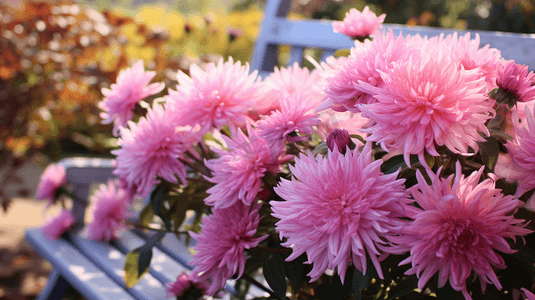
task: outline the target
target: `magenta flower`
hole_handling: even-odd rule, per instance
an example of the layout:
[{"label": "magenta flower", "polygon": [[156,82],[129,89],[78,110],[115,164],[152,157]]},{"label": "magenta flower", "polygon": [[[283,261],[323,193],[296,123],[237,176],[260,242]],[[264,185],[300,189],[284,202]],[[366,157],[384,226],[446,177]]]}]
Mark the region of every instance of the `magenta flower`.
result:
[{"label": "magenta flower", "polygon": [[521,291],[524,293],[527,298],[524,299],[526,300],[535,300],[535,294],[534,294],[530,291],[525,288],[521,288]]},{"label": "magenta flower", "polygon": [[[258,134],[260,137],[273,144],[287,141],[292,142],[300,140],[306,140],[308,136],[314,133],[313,126],[318,125],[320,121],[317,115],[312,112],[315,104],[310,98],[299,93],[295,93],[285,96],[279,100],[281,108],[270,115],[262,118],[257,124]],[[299,136],[290,136],[291,133],[299,134]]]},{"label": "magenta flower", "polygon": [[36,197],[37,200],[48,200],[51,204],[56,198],[56,194],[58,190],[62,185],[66,183],[66,172],[63,166],[59,164],[50,164],[44,171],[41,176],[40,181],[37,188]]},{"label": "magenta flower", "polygon": [[130,68],[120,71],[116,83],[111,85],[111,89],[103,88],[102,93],[105,97],[98,105],[103,111],[100,115],[104,124],[114,123],[113,135],[117,135],[120,127],[124,127],[132,117],[132,111],[137,103],[141,100],[151,95],[157,94],[165,88],[165,83],[154,83],[149,85],[149,82],[155,77],[156,72],[152,71],[144,72],[143,61],[139,60]]},{"label": "magenta flower", "polygon": [[334,148],[337,147],[339,152],[341,153],[345,153],[346,149],[346,148],[350,146],[352,141],[351,140],[350,135],[348,131],[344,129],[334,129],[329,135],[326,142],[329,149],[329,150],[334,151]]},{"label": "magenta flower", "polygon": [[405,190],[404,179],[396,180],[398,172],[386,175],[380,172],[382,160],[371,161],[371,143],[367,143],[360,154],[357,149],[341,154],[336,147],[324,157],[320,155],[314,157],[310,152],[298,158],[290,169],[296,179],[290,181],[283,179],[275,189],[276,193],[286,201],[270,201],[274,217],[281,219],[275,224],[281,238],[287,239],[282,245],[293,248],[292,254],[286,260],[291,261],[306,252],[309,263],[315,263],[310,273],[311,282],[317,280],[327,268],[337,270],[342,280],[351,261],[359,271],[366,273],[366,259],[370,257],[380,277],[383,278],[378,256],[383,255],[376,246],[387,243],[383,240],[392,234],[392,230],[405,223],[400,217],[404,216],[404,207],[411,203]]},{"label": "magenta flower", "polygon": [[190,294],[190,293],[194,293],[199,296],[204,295],[209,286],[207,282],[203,281],[200,281],[195,273],[190,273],[189,275],[183,272],[176,278],[178,279],[174,282],[165,284],[168,298],[175,297],[187,299],[186,296]]},{"label": "magenta flower", "polygon": [[254,111],[259,115],[269,115],[271,111],[280,110],[281,106],[280,99],[296,93],[311,98],[308,100],[317,104],[322,99],[322,88],[320,74],[318,70],[309,71],[306,67],[301,68],[296,62],[292,66],[279,68],[275,66],[274,72],[262,81],[261,98],[257,100],[254,107]]},{"label": "magenta flower", "polygon": [[351,50],[351,54],[348,58],[337,63],[334,67],[330,68],[326,67],[328,71],[324,75],[325,86],[324,91],[326,95],[323,103],[319,106],[318,110],[329,108],[342,112],[348,110],[355,112],[360,112],[359,104],[367,104],[377,102],[370,93],[358,88],[363,84],[367,84],[381,88],[384,84],[381,73],[389,70],[394,62],[406,60],[407,57],[419,54],[414,44],[408,44],[403,36],[396,37],[392,31],[390,32],[376,36],[373,41],[366,40],[364,43],[358,43]]},{"label": "magenta flower", "polygon": [[489,134],[484,122],[493,117],[495,101],[488,98],[484,91],[484,79],[477,70],[464,70],[458,63],[439,53],[425,55],[418,61],[409,60],[395,65],[391,71],[380,74],[384,82],[384,87],[376,87],[368,83],[361,82],[358,89],[373,95],[377,102],[367,105],[359,105],[363,115],[376,123],[371,128],[361,130],[372,134],[366,140],[379,143],[385,150],[402,148],[406,164],[410,165],[409,154],[419,155],[420,162],[424,163],[424,152],[438,156],[435,145],[445,146],[453,152],[468,155],[468,146],[478,152],[477,142],[485,140],[478,132]]},{"label": "magenta flower", "polygon": [[517,64],[513,61],[508,61],[503,64],[498,64],[497,70],[498,72],[498,76],[496,80],[496,83],[499,89],[507,94],[512,96],[517,102],[527,102],[535,100],[535,73],[532,71],[528,73],[528,66]]},{"label": "magenta flower", "polygon": [[117,180],[111,180],[106,184],[101,184],[99,188],[90,199],[90,202],[96,206],[93,213],[93,220],[88,226],[88,238],[98,241],[104,240],[109,241],[116,238],[116,232],[124,227],[123,221],[128,217],[127,210],[132,196],[125,190],[118,187],[119,181]]},{"label": "magenta flower", "polygon": [[76,222],[75,217],[72,215],[70,210],[63,209],[57,216],[48,219],[46,223],[40,229],[44,237],[48,240],[56,240]]},{"label": "magenta flower", "polygon": [[333,31],[336,33],[341,33],[354,39],[359,38],[364,38],[368,36],[377,34],[382,25],[386,16],[385,14],[381,14],[378,18],[376,14],[369,10],[367,5],[362,12],[361,12],[354,8],[350,9],[350,11],[346,13],[346,15],[343,21],[334,21],[332,25],[333,25]]},{"label": "magenta flower", "polygon": [[514,238],[532,232],[524,227],[523,220],[514,219],[513,212],[525,204],[512,196],[504,196],[499,189],[495,189],[495,183],[492,179],[480,180],[484,167],[465,178],[460,163],[456,164],[456,173],[446,178],[440,178],[440,170],[435,174],[428,172],[432,182],[429,186],[423,175],[417,170],[418,184],[410,188],[410,193],[421,208],[413,207],[408,216],[414,220],[400,229],[400,236],[388,238],[399,246],[388,249],[389,252],[399,254],[410,251],[410,256],[400,263],[413,265],[405,274],[410,275],[415,274],[419,277],[418,288],[422,289],[429,279],[438,271],[438,287],[443,287],[448,281],[454,289],[463,293],[466,299],[471,299],[466,289],[466,281],[472,272],[479,277],[484,292],[487,283],[492,283],[500,290],[502,287],[492,267],[502,269],[506,267],[502,258],[496,251],[509,254],[514,252],[504,238]]},{"label": "magenta flower", "polygon": [[[518,180],[517,196],[519,196],[535,187],[535,161],[533,158],[535,155],[535,118],[534,113],[530,112],[529,107],[525,107],[524,113],[526,117],[522,123],[514,122],[515,130],[515,136],[513,142],[508,141],[506,145],[512,161],[512,170],[514,170],[512,180]],[[518,113],[514,112],[513,119],[518,119]]]},{"label": "magenta flower", "polygon": [[225,63],[222,58],[217,65],[213,63],[208,64],[205,71],[196,65],[190,66],[190,77],[181,71],[176,77],[180,85],[176,85],[177,91],[169,90],[169,95],[165,97],[169,104],[177,113],[176,120],[181,123],[178,125],[202,126],[202,133],[214,128],[218,129],[225,124],[237,126],[243,126],[249,119],[247,115],[250,109],[255,102],[258,87],[255,81],[257,77],[257,70],[249,75],[249,65],[242,66],[240,62],[234,63],[230,56],[229,61]]},{"label": "magenta flower", "polygon": [[258,136],[252,129],[248,128],[249,137],[244,134],[240,129],[231,129],[232,133],[232,139],[224,136],[223,137],[227,144],[229,151],[225,150],[213,149],[220,157],[206,161],[205,165],[212,170],[212,177],[205,179],[217,184],[206,191],[210,194],[204,201],[207,205],[213,206],[217,209],[229,207],[240,201],[247,205],[251,205],[262,186],[262,179],[268,171],[274,174],[279,173],[282,163],[292,157],[285,155],[285,148],[282,143],[272,144]]},{"label": "magenta flower", "polygon": [[182,160],[188,161],[186,152],[197,155],[191,146],[199,140],[194,130],[180,130],[171,121],[174,116],[160,105],[156,103],[148,112],[146,117],[141,118],[137,124],[130,121],[129,127],[122,129],[119,141],[120,149],[111,151],[117,158],[117,166],[113,173],[121,179],[123,188],[127,189],[143,198],[147,196],[153,185],[157,183],[157,176],[167,181],[177,183],[176,174],[184,185],[186,185],[186,168]]},{"label": "magenta flower", "polygon": [[213,295],[220,289],[224,287],[226,280],[237,274],[237,278],[241,277],[244,271],[246,259],[244,250],[256,247],[267,235],[254,238],[260,219],[258,212],[260,206],[257,205],[249,206],[237,201],[237,203],[227,208],[213,210],[213,214],[203,218],[202,232],[198,234],[190,231],[190,235],[198,242],[194,248],[196,252],[190,264],[195,267],[193,273],[199,274],[199,280],[206,280],[210,279],[212,281],[207,291],[207,295]]}]

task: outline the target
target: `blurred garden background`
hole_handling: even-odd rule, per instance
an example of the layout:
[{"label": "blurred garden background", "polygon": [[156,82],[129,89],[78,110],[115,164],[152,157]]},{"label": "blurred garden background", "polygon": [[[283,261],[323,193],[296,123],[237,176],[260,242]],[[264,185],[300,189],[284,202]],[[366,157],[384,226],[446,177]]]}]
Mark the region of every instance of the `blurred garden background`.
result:
[{"label": "blurred garden background", "polygon": [[[70,156],[108,156],[117,143],[110,126],[102,124],[97,104],[102,98],[101,89],[110,86],[115,80],[119,71],[140,59],[144,60],[146,67],[158,73],[154,81],[164,81],[167,87],[175,87],[177,71],[181,70],[187,73],[191,64],[203,64],[232,56],[235,60],[248,61],[261,28],[265,0],[228,0],[212,1],[178,0],[160,3],[143,0],[95,0],[91,1],[51,0],[42,1],[2,0],[0,6],[0,200],[2,210],[0,221],[0,238],[7,234],[8,247],[0,243],[0,299],[33,299],[45,283],[49,268],[33,254],[29,248],[21,246],[21,237],[11,237],[8,231],[18,226],[39,226],[35,218],[22,206],[17,209],[15,199],[25,199],[25,206],[33,198],[40,172],[48,163]],[[535,33],[535,0],[492,0],[478,1],[456,0],[382,0],[371,1],[349,0],[293,0],[289,18],[341,20],[350,8],[363,9],[367,4],[376,14],[386,13],[385,23],[391,23],[451,28]],[[28,272],[35,272],[30,288],[23,288]],[[287,53],[280,49],[281,62]],[[142,115],[144,109],[140,105],[137,109]],[[33,218],[29,225],[26,218]]]}]

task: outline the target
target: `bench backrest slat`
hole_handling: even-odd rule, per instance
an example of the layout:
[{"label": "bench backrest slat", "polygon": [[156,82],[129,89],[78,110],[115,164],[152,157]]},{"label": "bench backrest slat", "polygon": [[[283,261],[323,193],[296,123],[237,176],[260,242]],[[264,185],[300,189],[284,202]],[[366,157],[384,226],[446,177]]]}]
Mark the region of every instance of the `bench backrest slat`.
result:
[{"label": "bench backrest slat", "polygon": [[[255,48],[251,62],[251,69],[263,72],[272,72],[277,63],[277,45],[287,45],[302,48],[317,48],[329,51],[330,54],[339,49],[349,49],[355,44],[351,39],[341,34],[333,32],[332,21],[320,20],[289,20],[285,18],[292,0],[269,0],[266,6],[265,14],[260,35]],[[470,32],[472,40],[478,34],[480,38],[480,47],[487,45],[499,49],[505,59],[513,59],[520,64],[528,65],[531,70],[535,69],[535,34],[525,34],[483,31],[468,31],[438,28],[389,24],[383,24],[383,30],[392,30],[397,35],[416,35],[432,37],[442,34],[446,35],[458,32],[459,36]],[[302,58],[298,59],[294,57],[292,52],[290,64],[295,61],[302,62]],[[329,55],[323,55],[323,59]]]}]

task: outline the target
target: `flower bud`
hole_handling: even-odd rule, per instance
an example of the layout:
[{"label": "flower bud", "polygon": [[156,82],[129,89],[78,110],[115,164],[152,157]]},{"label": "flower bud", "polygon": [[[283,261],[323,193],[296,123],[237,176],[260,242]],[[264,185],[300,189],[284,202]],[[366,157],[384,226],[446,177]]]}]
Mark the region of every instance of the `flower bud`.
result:
[{"label": "flower bud", "polygon": [[346,147],[350,146],[351,142],[352,142],[348,131],[344,129],[334,129],[329,135],[327,139],[327,144],[328,148],[332,151],[334,151],[335,144],[337,146],[340,153],[345,153]]}]

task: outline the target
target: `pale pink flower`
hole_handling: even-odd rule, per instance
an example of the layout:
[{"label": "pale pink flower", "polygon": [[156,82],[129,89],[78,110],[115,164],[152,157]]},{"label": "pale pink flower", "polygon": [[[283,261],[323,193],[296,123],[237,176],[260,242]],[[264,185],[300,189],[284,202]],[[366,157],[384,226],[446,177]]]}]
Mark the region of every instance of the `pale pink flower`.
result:
[{"label": "pale pink flower", "polygon": [[[258,131],[258,135],[270,143],[274,144],[287,141],[292,142],[302,140],[306,140],[310,134],[315,133],[314,126],[319,124],[320,121],[318,117],[313,111],[315,104],[309,97],[299,93],[296,93],[284,96],[280,99],[280,109],[271,113],[271,115],[263,117],[257,124]],[[298,136],[291,136],[291,133],[298,134]]]},{"label": "pale pink flower", "polygon": [[534,294],[530,291],[525,288],[521,288],[521,291],[524,293],[527,298],[524,299],[526,300],[535,300],[535,294]]},{"label": "pale pink flower", "polygon": [[430,39],[430,44],[435,47],[435,50],[431,47],[425,51],[435,51],[438,50],[437,48],[448,49],[451,53],[452,58],[458,61],[465,70],[471,70],[478,69],[480,73],[485,79],[486,94],[496,87],[497,67],[500,63],[501,59],[501,54],[499,50],[486,45],[480,48],[480,39],[479,34],[475,34],[475,38],[471,40],[471,36],[470,32],[460,37],[456,32],[451,35],[435,37]]},{"label": "pale pink flower", "polygon": [[48,219],[47,223],[41,226],[40,230],[45,238],[48,240],[56,240],[76,222],[75,217],[72,215],[70,210],[63,209],[57,216]]},{"label": "pale pink flower", "polygon": [[471,299],[466,287],[466,281],[472,272],[479,277],[484,292],[487,283],[492,283],[500,290],[502,287],[493,268],[505,269],[504,259],[495,252],[497,251],[508,254],[514,253],[505,239],[525,235],[532,232],[524,227],[523,220],[515,219],[513,213],[525,203],[511,196],[504,196],[499,189],[495,189],[495,183],[491,178],[480,181],[484,168],[474,172],[466,178],[462,173],[462,166],[457,161],[456,172],[447,178],[440,178],[441,167],[436,174],[428,172],[431,182],[430,186],[423,175],[417,170],[418,184],[410,188],[410,193],[421,209],[413,206],[408,215],[413,221],[400,228],[400,235],[388,239],[398,245],[390,248],[386,251],[398,254],[410,251],[410,256],[399,264],[409,264],[413,266],[405,274],[410,275],[415,274],[419,277],[418,288],[422,289],[431,277],[438,272],[438,287],[443,287],[448,281],[455,290],[462,292],[466,299]]},{"label": "pale pink flower", "polygon": [[513,97],[517,102],[527,102],[535,100],[535,73],[532,71],[528,73],[528,66],[517,64],[513,61],[508,61],[502,64],[498,64],[497,70],[498,74],[496,81],[497,87],[503,92]]},{"label": "pale pink flower", "polygon": [[93,220],[88,226],[88,238],[98,241],[104,240],[108,241],[116,239],[116,232],[124,228],[124,221],[128,216],[127,211],[126,211],[130,203],[131,196],[129,192],[123,189],[118,186],[119,182],[118,180],[111,180],[106,184],[101,184],[99,188],[90,199],[90,203],[94,204],[95,208],[93,214]]},{"label": "pale pink flower", "polygon": [[333,31],[336,33],[341,33],[352,38],[362,38],[366,37],[370,35],[374,35],[378,33],[386,16],[387,15],[383,14],[378,17],[374,12],[370,11],[368,5],[361,12],[354,8],[347,12],[343,21],[334,21],[332,25],[333,25]]},{"label": "pale pink flower", "polygon": [[202,133],[214,128],[219,129],[224,125],[243,126],[249,119],[247,115],[250,109],[256,101],[258,85],[255,81],[257,77],[257,70],[249,75],[249,65],[242,66],[240,62],[234,63],[231,56],[226,63],[221,59],[217,64],[209,63],[204,71],[198,66],[194,64],[190,67],[190,77],[181,71],[177,76],[178,84],[175,91],[169,89],[169,95],[165,97],[167,101],[177,114],[174,119],[181,125],[202,126]]},{"label": "pale pink flower", "polygon": [[190,235],[198,242],[194,248],[196,252],[192,260],[189,264],[195,267],[193,273],[199,274],[199,280],[206,280],[210,279],[212,281],[207,291],[207,295],[214,295],[217,291],[225,286],[225,281],[237,273],[237,278],[241,277],[244,271],[246,259],[244,250],[256,247],[267,235],[254,238],[260,219],[258,212],[260,206],[257,205],[249,206],[237,201],[237,203],[229,207],[221,209],[214,209],[213,214],[203,218],[203,223],[200,235],[190,231]]},{"label": "pale pink flower", "polygon": [[121,179],[123,187],[143,198],[148,195],[151,189],[157,182],[156,176],[170,182],[178,183],[176,176],[186,185],[186,167],[182,161],[189,161],[186,151],[193,155],[199,155],[191,148],[198,140],[197,134],[192,130],[181,130],[171,121],[173,117],[169,111],[164,109],[161,105],[156,104],[149,108],[146,117],[142,117],[138,123],[129,122],[129,128],[122,128],[119,140],[120,149],[111,151],[116,156],[117,166],[113,173]]},{"label": "pale pink flower", "polygon": [[290,168],[295,180],[282,179],[274,191],[286,201],[271,201],[273,216],[281,220],[275,224],[281,239],[286,239],[282,245],[294,249],[286,261],[294,260],[306,251],[308,262],[314,264],[310,274],[311,282],[317,280],[326,269],[336,270],[343,281],[348,266],[352,261],[357,269],[365,273],[367,257],[371,259],[380,277],[383,278],[378,256],[383,255],[376,246],[386,243],[384,239],[389,236],[396,227],[403,225],[404,207],[411,203],[404,187],[404,179],[396,179],[399,171],[386,175],[380,171],[382,160],[371,161],[371,143],[367,143],[360,154],[357,149],[341,154],[336,147],[324,157],[320,155],[314,157],[310,152],[306,155],[301,155]]},{"label": "pale pink flower", "polygon": [[[535,187],[535,160],[533,159],[535,156],[535,119],[534,114],[530,111],[529,107],[525,107],[525,114],[526,118],[523,123],[515,122],[515,136],[513,142],[508,141],[506,145],[513,164],[512,168],[516,171],[513,175],[513,180],[518,180],[518,186],[517,195],[519,196]],[[518,119],[516,112],[512,119]]]},{"label": "pale pink flower", "polygon": [[281,168],[281,164],[290,158],[290,156],[285,155],[285,148],[282,143],[272,144],[258,136],[253,130],[248,127],[248,137],[242,130],[231,128],[232,138],[223,137],[227,144],[229,150],[212,149],[219,155],[219,158],[209,160],[204,163],[212,172],[212,177],[205,177],[211,182],[216,183],[216,185],[207,190],[209,196],[203,200],[208,205],[213,206],[217,209],[229,207],[240,201],[247,205],[251,205],[262,186],[262,179],[267,172],[277,174]]},{"label": "pale pink flower", "polygon": [[355,112],[360,112],[358,104],[367,104],[377,102],[369,93],[358,88],[360,86],[365,83],[373,86],[380,87],[384,85],[381,73],[386,72],[391,68],[394,62],[405,60],[407,57],[419,54],[415,46],[407,44],[405,38],[400,35],[397,38],[391,30],[387,33],[376,36],[373,41],[366,40],[364,43],[356,43],[354,48],[351,49],[351,55],[346,59],[338,63],[323,74],[325,84],[324,91],[326,95],[323,102],[318,108],[318,110],[329,108],[342,112],[348,110]]},{"label": "pale pink flower", "polygon": [[41,176],[40,181],[37,188],[36,197],[37,200],[48,200],[51,204],[56,198],[58,189],[64,184],[66,183],[66,172],[63,166],[59,164],[50,164],[44,171]]},{"label": "pale pink flower", "polygon": [[208,288],[208,283],[204,281],[199,281],[196,273],[192,273],[188,274],[183,271],[177,278],[177,279],[174,283],[165,283],[167,296],[168,298],[175,297],[182,297],[186,298],[190,293],[199,296],[203,296]]},{"label": "pale pink flower", "polygon": [[443,53],[436,52],[424,55],[417,61],[410,60],[394,65],[393,70],[380,74],[385,84],[381,88],[364,82],[357,88],[373,95],[377,102],[367,105],[359,105],[363,115],[375,122],[371,128],[361,130],[372,134],[366,140],[379,143],[385,150],[402,148],[407,165],[410,165],[409,154],[419,155],[420,162],[424,163],[424,151],[434,156],[438,156],[435,146],[445,146],[452,151],[464,155],[469,155],[468,147],[478,151],[477,142],[484,141],[480,133],[489,134],[484,122],[494,116],[494,100],[488,98],[484,91],[484,79],[477,70],[465,70]]},{"label": "pale pink flower", "polygon": [[321,78],[318,70],[309,71],[306,67],[301,68],[296,62],[292,66],[279,68],[275,66],[274,72],[269,75],[262,83],[261,93],[262,97],[256,101],[253,112],[259,115],[269,115],[271,111],[280,110],[281,106],[280,100],[290,95],[298,93],[307,96],[309,100],[317,104],[322,99],[322,87],[320,83]]},{"label": "pale pink flower", "polygon": [[104,111],[100,114],[104,124],[114,123],[113,135],[117,135],[120,127],[126,126],[127,122],[132,119],[132,111],[137,103],[141,100],[151,95],[157,94],[165,88],[165,83],[154,83],[149,85],[149,83],[155,76],[157,72],[151,71],[144,72],[143,60],[139,60],[132,67],[121,70],[117,78],[117,82],[111,85],[111,89],[103,88],[101,93],[106,97],[97,105]]}]

